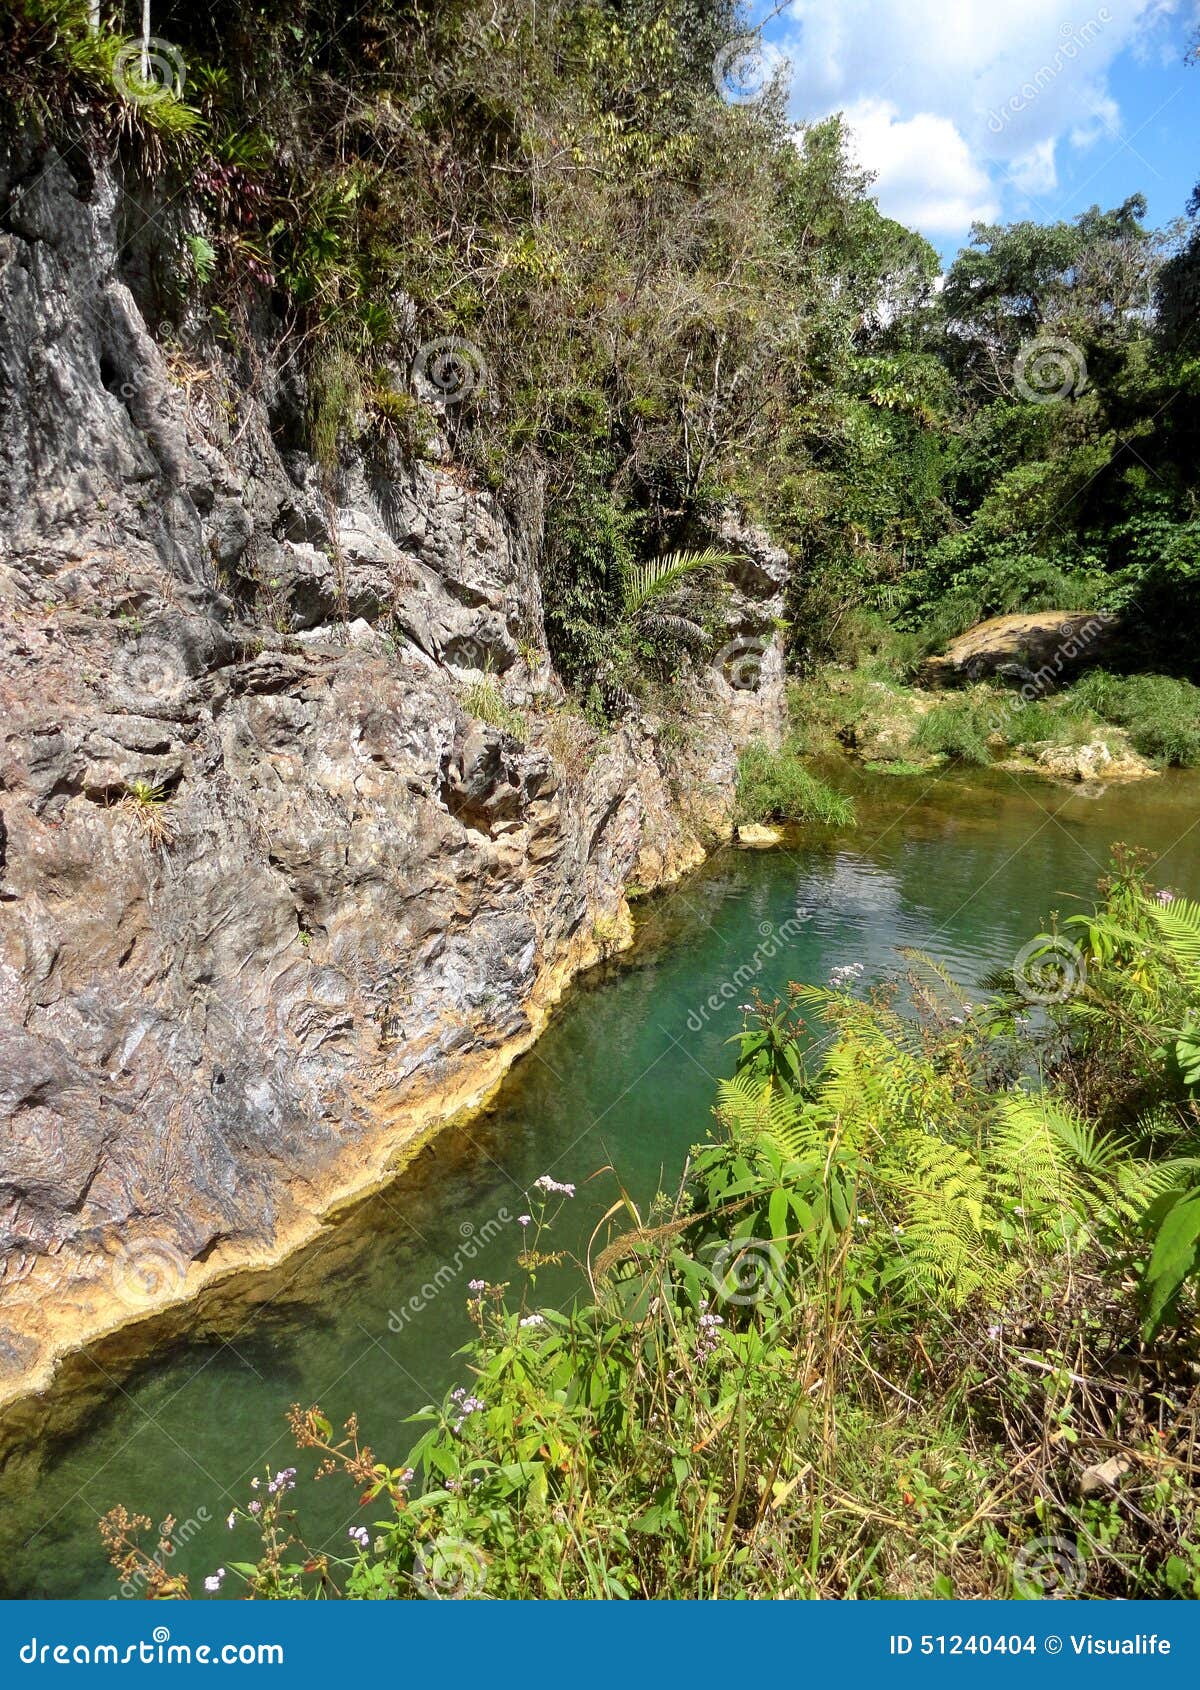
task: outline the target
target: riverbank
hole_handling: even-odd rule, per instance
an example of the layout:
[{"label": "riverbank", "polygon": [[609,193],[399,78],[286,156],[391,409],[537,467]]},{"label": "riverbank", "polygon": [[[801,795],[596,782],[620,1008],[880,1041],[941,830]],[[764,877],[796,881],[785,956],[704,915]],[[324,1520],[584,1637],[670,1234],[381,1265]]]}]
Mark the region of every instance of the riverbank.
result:
[{"label": "riverbank", "polygon": [[935,770],[952,762],[977,767],[995,765],[1015,773],[1035,775],[1060,783],[1119,784],[1145,780],[1169,766],[1195,767],[1200,761],[1200,688],[1161,676],[1116,677],[1096,670],[1061,691],[981,680],[950,690],[908,684],[883,664],[854,669],[831,666],[795,685],[791,694],[792,746],[799,756],[844,751],[880,774]]},{"label": "riverbank", "polygon": [[[1188,1220],[1195,1137],[1187,1080],[1161,1043],[1200,1009],[1193,966],[1200,912],[1130,848],[1117,848],[1098,906],[992,962],[995,982],[982,997],[911,951],[890,988],[855,963],[773,1000],[751,985],[737,1011],[737,1073],[715,1085],[716,1122],[654,1204],[632,1183],[586,1238],[587,1285],[566,1309],[549,1296],[545,1270],[577,1236],[588,1182],[571,1166],[529,1182],[516,1261],[473,1263],[464,1292],[472,1337],[412,1446],[312,1396],[287,1415],[298,1452],[264,1492],[245,1480],[230,1490],[231,1574],[205,1575],[208,1591],[288,1598],[456,1596],[463,1598],[1198,1597],[1197,1488],[1189,1457],[1197,1432],[1194,1263],[1179,1259],[1177,1219]],[[181,1594],[180,1569],[150,1562],[124,1512],[104,1522],[117,1574]],[[366,1489],[371,1527],[311,1532],[313,1461],[348,1501]]]},{"label": "riverbank", "polygon": [[[769,998],[794,979],[825,983],[835,969],[860,961],[862,987],[904,972],[904,951],[929,952],[974,997],[980,975],[1016,952],[1049,908],[1080,908],[1118,837],[1166,852],[1160,871],[1176,887],[1187,884],[1188,830],[1200,802],[1194,776],[1175,774],[1134,789],[1064,790],[1047,815],[1045,783],[952,767],[923,777],[883,779],[846,761],[824,771],[853,797],[860,818],[854,830],[787,829],[782,850],[721,850],[672,889],[634,903],[635,945],[576,978],[536,1046],[519,1059],[482,1111],[433,1135],[396,1180],[331,1219],[309,1245],[271,1270],[216,1282],[158,1326],[150,1321],[68,1361],[49,1396],[29,1404],[2,1487],[10,1594],[109,1594],[94,1519],[119,1500],[155,1515],[213,1516],[178,1563],[200,1574],[230,1553],[222,1519],[267,1450],[278,1467],[295,1461],[283,1418],[291,1401],[317,1397],[335,1418],[355,1410],[375,1447],[396,1450],[398,1422],[463,1379],[453,1352],[472,1335],[466,1307],[468,1281],[512,1279],[526,1194],[545,1171],[579,1191],[554,1240],[567,1259],[538,1273],[540,1294],[554,1303],[576,1296],[591,1229],[624,1188],[645,1211],[660,1185],[669,1186],[710,1121],[715,1077],[728,1072],[741,1003],[757,988]],[[306,1520],[335,1542],[344,1520],[340,1493],[320,1486],[306,1502]]]}]

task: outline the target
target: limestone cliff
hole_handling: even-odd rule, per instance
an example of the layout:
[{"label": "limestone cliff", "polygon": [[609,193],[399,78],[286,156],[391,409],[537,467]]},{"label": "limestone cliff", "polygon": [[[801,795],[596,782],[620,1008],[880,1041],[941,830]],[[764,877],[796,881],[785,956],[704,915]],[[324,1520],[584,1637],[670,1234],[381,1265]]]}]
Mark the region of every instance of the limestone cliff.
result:
[{"label": "limestone cliff", "polygon": [[689,684],[688,731],[668,754],[657,723],[637,714],[602,736],[569,709],[547,654],[533,534],[520,532],[453,468],[386,457],[321,476],[301,445],[304,392],[292,368],[276,368],[248,322],[241,358],[217,352],[212,338],[147,321],[127,233],[129,202],[111,175],[48,155],[0,166],[0,1399],[42,1381],[56,1353],[189,1292],[207,1277],[276,1255],[310,1231],[331,1203],[378,1178],[413,1135],[480,1096],[533,1037],[568,979],[627,931],[626,883],[661,883],[695,861],[726,819],[736,740],[779,727],[782,669],[775,626],[786,559],[750,534],[728,597],[729,644],[722,662]]}]

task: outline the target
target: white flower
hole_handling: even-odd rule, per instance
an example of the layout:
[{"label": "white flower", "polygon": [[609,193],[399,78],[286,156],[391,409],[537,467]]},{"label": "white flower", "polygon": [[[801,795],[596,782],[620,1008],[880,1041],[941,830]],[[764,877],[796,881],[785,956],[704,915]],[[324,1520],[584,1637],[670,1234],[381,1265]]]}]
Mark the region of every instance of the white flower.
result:
[{"label": "white flower", "polygon": [[228,1529],[231,1530],[234,1528],[236,1521],[236,1510],[231,1510],[227,1517],[226,1524]]},{"label": "white flower", "polygon": [[540,1314],[534,1313],[520,1319],[519,1326],[524,1328],[545,1326],[545,1318]]},{"label": "white flower", "polygon": [[205,1589],[212,1593],[218,1592],[226,1575],[225,1567],[219,1567],[214,1575],[207,1576],[204,1581]]}]

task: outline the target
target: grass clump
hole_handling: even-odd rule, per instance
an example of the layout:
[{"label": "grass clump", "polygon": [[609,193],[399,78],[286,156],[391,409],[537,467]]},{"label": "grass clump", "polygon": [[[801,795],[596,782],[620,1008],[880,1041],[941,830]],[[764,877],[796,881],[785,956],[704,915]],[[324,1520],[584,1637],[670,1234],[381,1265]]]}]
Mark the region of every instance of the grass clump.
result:
[{"label": "grass clump", "polygon": [[805,768],[791,744],[775,752],[762,742],[754,742],[743,751],[739,760],[735,799],[738,823],[759,823],[785,820],[815,822],[838,827],[854,827],[856,818],[853,802]]},{"label": "grass clump", "polygon": [[151,845],[156,847],[169,845],[174,840],[175,831],[166,809],[172,795],[163,787],[139,779],[131,782],[119,802],[119,808],[134,822]]},{"label": "grass clump", "polygon": [[912,737],[911,746],[928,754],[944,756],[951,761],[975,765],[986,765],[992,760],[988,741],[991,728],[991,713],[977,701],[967,698],[954,698],[938,704],[922,717]]},{"label": "grass clump", "polygon": [[1154,674],[1120,677],[1099,669],[1083,677],[1073,689],[1074,696],[1105,721],[1124,729],[1135,748],[1146,757],[1165,764],[1186,767],[1200,766],[1200,688],[1188,682]]},{"label": "grass clump", "polygon": [[465,712],[486,725],[496,728],[523,743],[527,738],[527,725],[524,715],[507,704],[496,682],[488,676],[467,684],[462,695],[462,706]]}]

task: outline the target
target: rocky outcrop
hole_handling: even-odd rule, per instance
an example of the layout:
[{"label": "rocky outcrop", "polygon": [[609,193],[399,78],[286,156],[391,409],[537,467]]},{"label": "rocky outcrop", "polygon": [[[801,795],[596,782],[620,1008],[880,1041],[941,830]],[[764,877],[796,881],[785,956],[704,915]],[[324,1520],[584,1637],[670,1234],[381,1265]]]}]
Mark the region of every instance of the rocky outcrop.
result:
[{"label": "rocky outcrop", "polygon": [[0,1398],[29,1387],[67,1347],[186,1295],[215,1275],[276,1256],[310,1233],[330,1206],[381,1177],[413,1135],[480,1098],[534,1036],[566,983],[628,928],[625,883],[659,884],[700,859],[705,838],[725,825],[738,738],[779,731],[781,556],[751,534],[728,601],[729,641],[753,648],[692,683],[686,744],[638,716],[603,736],[568,709],[546,651],[533,541],[450,468],[401,462],[386,450],[323,477],[296,444],[303,393],[258,350],[238,366],[151,329],[121,267],[123,195],[103,171],[78,180],[61,160],[40,158],[0,179]]},{"label": "rocky outcrop", "polygon": [[941,686],[975,682],[993,676],[1017,687],[1035,687],[1040,694],[1061,684],[1085,666],[1099,662],[1111,648],[1120,631],[1120,619],[1108,613],[1047,611],[995,617],[979,624],[951,642],[943,654],[926,659],[919,678],[924,685]]}]

